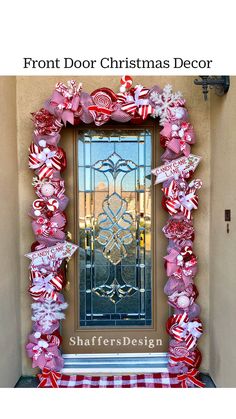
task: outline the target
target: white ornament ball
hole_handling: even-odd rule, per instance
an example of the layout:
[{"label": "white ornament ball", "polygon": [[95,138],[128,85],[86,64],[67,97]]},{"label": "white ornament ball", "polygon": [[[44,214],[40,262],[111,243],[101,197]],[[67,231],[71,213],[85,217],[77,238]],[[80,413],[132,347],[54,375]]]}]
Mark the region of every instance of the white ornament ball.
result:
[{"label": "white ornament ball", "polygon": [[38,331],[34,333],[34,337],[36,338],[40,338],[41,336],[41,332],[38,332]]},{"label": "white ornament ball", "polygon": [[45,146],[46,148],[46,144],[47,144],[45,140],[41,139],[39,142],[39,145],[44,148]]},{"label": "white ornament ball", "polygon": [[126,88],[125,85],[121,85],[123,86],[120,86],[120,91],[121,93],[125,93],[126,92]]},{"label": "white ornament ball", "polygon": [[42,195],[46,196],[47,197],[52,196],[54,193],[55,189],[53,185],[49,183],[44,183],[41,188],[41,191]]},{"label": "white ornament ball", "polygon": [[41,215],[41,211],[39,210],[35,210],[34,213],[35,216],[40,216]]},{"label": "white ornament ball", "polygon": [[44,348],[48,348],[49,344],[44,340],[40,340],[38,343],[38,346]]},{"label": "white ornament ball", "polygon": [[178,307],[182,308],[183,309],[187,308],[189,305],[190,301],[189,297],[188,297],[184,295],[180,296],[179,296],[177,300],[177,303]]}]

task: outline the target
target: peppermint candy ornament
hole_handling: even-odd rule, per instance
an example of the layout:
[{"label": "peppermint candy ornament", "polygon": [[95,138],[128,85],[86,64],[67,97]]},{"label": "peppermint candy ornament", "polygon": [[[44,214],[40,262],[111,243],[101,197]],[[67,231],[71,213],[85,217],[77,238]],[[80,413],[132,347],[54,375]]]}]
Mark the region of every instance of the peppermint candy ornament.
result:
[{"label": "peppermint candy ornament", "polygon": [[39,198],[45,200],[45,198],[49,198],[53,196],[57,198],[59,201],[60,205],[60,209],[63,210],[61,207],[62,201],[67,200],[68,202],[68,198],[65,195],[65,189],[64,180],[59,177],[47,178],[45,178],[41,180],[37,177],[34,177],[33,180],[32,184],[34,187],[35,192]]},{"label": "peppermint candy ornament", "polygon": [[126,75],[124,76],[120,79],[120,84],[121,84],[120,88],[120,92],[123,93],[130,89],[132,87],[133,81],[131,76]]},{"label": "peppermint candy ornament", "polygon": [[59,207],[59,203],[57,199],[53,198],[49,199],[47,203],[47,208],[50,209],[48,210],[53,212],[56,211]]},{"label": "peppermint candy ornament", "polygon": [[54,198],[51,198],[47,201],[43,201],[45,200],[39,199],[35,200],[32,205],[34,211],[34,215],[38,217],[47,211],[55,212],[59,208],[59,204],[58,200]]},{"label": "peppermint candy ornament", "polygon": [[91,95],[94,104],[88,107],[88,109],[90,112],[94,120],[95,125],[99,126],[102,125],[108,121],[114,109],[114,103],[116,102],[117,98],[116,94],[110,89],[106,88],[102,88],[94,91]]}]

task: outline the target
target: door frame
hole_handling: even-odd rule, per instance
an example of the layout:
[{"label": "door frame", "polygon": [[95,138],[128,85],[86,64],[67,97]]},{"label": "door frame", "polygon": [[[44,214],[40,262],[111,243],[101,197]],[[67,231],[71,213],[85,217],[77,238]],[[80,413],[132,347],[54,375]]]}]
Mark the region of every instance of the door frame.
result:
[{"label": "door frame", "polygon": [[[166,246],[166,242],[165,238],[161,232],[161,228],[165,221],[165,216],[164,211],[159,211],[161,204],[162,194],[160,189],[155,187],[154,182],[151,183],[152,192],[152,211],[154,215],[157,211],[160,219],[158,224],[156,217],[152,216],[153,228],[152,243],[156,242],[155,246],[157,251],[157,238],[159,238],[162,244],[159,248],[159,253],[152,257],[152,268],[153,272],[152,277],[153,290],[152,297],[152,312],[155,313],[154,308],[155,301],[157,300],[159,290],[163,298],[159,299],[159,304],[155,307],[158,311],[153,317],[153,324],[149,327],[130,326],[128,329],[132,339],[138,334],[146,332],[155,332],[159,335],[163,342],[162,349],[162,355],[166,353],[168,345],[168,336],[165,329],[165,324],[171,309],[167,305],[163,290],[166,278],[162,256],[165,252]],[[69,204],[67,208],[68,229],[72,234],[72,241],[77,243],[76,226],[76,205],[75,198],[77,195],[77,171],[76,164],[77,148],[76,141],[78,134],[82,131],[94,130],[94,124],[79,124],[81,125],[63,130],[61,142],[70,162],[64,175],[64,177],[67,187],[67,194],[69,198]],[[71,299],[71,294],[67,286],[64,293],[69,304],[69,308],[66,317],[61,327],[61,332],[63,334],[62,354],[78,357],[74,354],[68,344],[68,341],[71,335],[67,325],[77,318],[77,308],[75,298]],[[152,168],[158,165],[161,148],[158,140],[160,127],[155,121],[148,119],[137,127],[143,129],[148,128],[152,130]],[[72,295],[76,296],[79,290],[76,271],[77,269],[77,253],[69,263],[67,277],[72,279],[74,291]],[[91,333],[100,333],[102,329],[104,336],[111,334],[116,335],[125,334],[125,328],[95,327],[97,328],[89,327],[90,328],[83,327],[80,334],[87,330]],[[135,124],[126,124],[114,122],[101,127],[101,131],[113,129],[135,130]],[[88,356],[92,353],[85,346],[82,351]],[[147,353],[147,348],[143,348],[139,353],[143,354]],[[155,273],[158,272],[159,282],[155,281]],[[96,354],[103,354],[102,347]],[[78,330],[78,324],[75,324],[74,330]],[[157,325],[157,317],[160,319]],[[70,156],[73,151],[73,157]],[[104,351],[106,354],[106,347]]]}]

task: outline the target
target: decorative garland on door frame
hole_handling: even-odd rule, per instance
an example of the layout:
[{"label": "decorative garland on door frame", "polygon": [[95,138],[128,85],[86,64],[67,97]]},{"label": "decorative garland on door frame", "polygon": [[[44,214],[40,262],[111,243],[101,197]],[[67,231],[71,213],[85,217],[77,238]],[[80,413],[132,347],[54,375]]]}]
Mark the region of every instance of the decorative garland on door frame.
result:
[{"label": "decorative garland on door frame", "polygon": [[29,167],[34,170],[33,186],[37,197],[33,203],[29,214],[32,218],[32,226],[36,241],[32,244],[31,253],[25,255],[31,259],[29,292],[34,301],[32,308],[33,331],[26,346],[27,355],[32,359],[32,368],[39,367],[43,372],[39,374],[40,386],[61,387],[63,360],[59,349],[62,339],[59,332],[60,320],[65,318],[63,311],[68,307],[61,292],[65,284],[64,271],[63,266],[76,250],[77,246],[69,242],[65,230],[67,219],[64,211],[69,201],[65,193],[65,186],[61,174],[66,168],[66,154],[58,145],[61,129],[68,124],[75,126],[82,122],[86,124],[91,123],[100,126],[110,120],[140,124],[148,117],[157,118],[162,129],[160,133],[160,142],[165,151],[161,158],[164,164],[151,172],[156,176],[156,183],[163,183],[163,192],[162,207],[171,215],[162,230],[169,242],[164,262],[168,279],[164,289],[170,306],[174,309],[167,322],[167,331],[171,338],[168,355],[169,362],[168,366],[169,374],[172,378],[169,387],[183,387],[204,386],[198,379],[198,368],[201,362],[201,354],[196,345],[202,333],[202,325],[199,318],[200,308],[195,301],[199,294],[193,280],[197,272],[197,258],[193,252],[194,230],[192,218],[193,210],[198,208],[198,190],[203,185],[200,179],[191,180],[192,175],[201,158],[190,154],[191,146],[195,141],[193,127],[188,121],[188,113],[181,92],[173,93],[171,85],[167,85],[162,89],[157,86],[147,88],[140,85],[133,86],[131,76],[123,76],[120,82],[120,90],[117,94],[108,88],[100,88],[89,94],[82,91],[82,84],[77,85],[73,79],[66,84],[57,83],[51,97],[39,111],[32,113],[34,128],[33,141],[29,148]]}]

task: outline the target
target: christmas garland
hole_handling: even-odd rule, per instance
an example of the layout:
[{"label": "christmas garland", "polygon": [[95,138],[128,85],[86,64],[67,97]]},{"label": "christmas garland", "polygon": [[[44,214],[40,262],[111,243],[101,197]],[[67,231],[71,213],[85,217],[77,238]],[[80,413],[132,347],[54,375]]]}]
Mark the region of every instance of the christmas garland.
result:
[{"label": "christmas garland", "polygon": [[100,126],[110,120],[140,124],[149,117],[157,118],[162,129],[160,135],[161,146],[166,150],[162,156],[163,166],[151,170],[156,177],[156,183],[163,183],[163,194],[162,207],[171,215],[162,230],[169,242],[164,262],[168,279],[164,291],[168,298],[168,302],[173,309],[173,313],[167,322],[167,331],[171,338],[169,345],[169,371],[180,387],[204,386],[197,377],[202,355],[197,347],[197,342],[202,333],[202,325],[199,318],[200,308],[195,301],[198,295],[194,280],[197,270],[197,258],[193,251],[194,229],[191,213],[198,208],[198,189],[203,185],[199,179],[191,180],[192,175],[200,160],[198,156],[190,155],[191,147],[195,140],[193,127],[188,121],[188,113],[181,92],[173,93],[171,85],[167,85],[162,89],[157,86],[147,88],[140,85],[133,86],[132,77],[124,76],[121,80],[120,90],[117,94],[108,88],[100,88],[89,94],[82,91],[82,84],[77,85],[75,81],[70,81],[66,84],[57,83],[51,97],[38,112],[31,113],[34,126],[33,141],[29,148],[29,168],[34,170],[33,187],[37,196],[32,205],[29,214],[32,219],[32,227],[36,241],[32,244],[31,253],[25,255],[31,259],[29,292],[34,301],[32,305],[33,332],[29,336],[29,340],[26,346],[27,355],[32,359],[32,368],[39,367],[43,373],[39,374],[40,386],[60,386],[61,372],[64,363],[59,349],[62,339],[59,332],[60,320],[65,319],[64,310],[68,307],[61,292],[65,283],[63,264],[72,256],[78,246],[67,241],[65,209],[69,201],[65,193],[65,186],[61,174],[66,168],[66,154],[58,145],[61,129],[68,124],[76,126],[82,122],[86,124],[91,123]]}]

